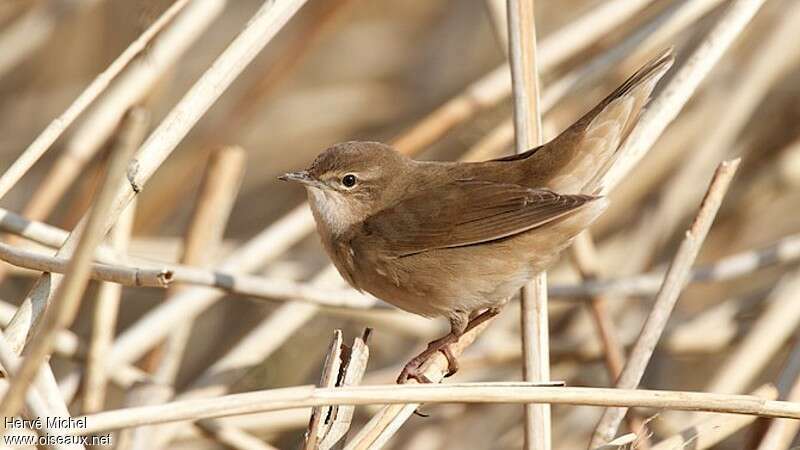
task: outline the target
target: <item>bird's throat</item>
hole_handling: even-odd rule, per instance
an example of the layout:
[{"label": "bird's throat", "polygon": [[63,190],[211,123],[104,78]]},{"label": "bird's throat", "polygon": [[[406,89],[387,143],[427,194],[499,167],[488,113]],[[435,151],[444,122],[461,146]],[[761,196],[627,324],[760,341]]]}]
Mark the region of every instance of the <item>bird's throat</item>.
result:
[{"label": "bird's throat", "polygon": [[354,225],[360,220],[359,216],[350,204],[344,199],[340,193],[316,188],[308,188],[308,195],[311,208],[316,220],[320,226],[321,230],[331,237],[335,237],[343,235]]}]

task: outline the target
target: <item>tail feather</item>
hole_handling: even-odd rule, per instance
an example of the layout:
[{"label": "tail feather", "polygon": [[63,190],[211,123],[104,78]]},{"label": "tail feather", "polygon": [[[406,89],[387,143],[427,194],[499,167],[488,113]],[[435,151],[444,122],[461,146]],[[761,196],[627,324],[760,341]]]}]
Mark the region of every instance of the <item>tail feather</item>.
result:
[{"label": "tail feather", "polygon": [[526,160],[532,177],[540,181],[544,186],[558,192],[581,193],[591,193],[596,190],[598,182],[613,163],[618,150],[635,126],[656,84],[671,66],[675,58],[671,48],[658,55],[635,73],[596,106],[553,140],[542,146],[520,155],[505,160]]}]

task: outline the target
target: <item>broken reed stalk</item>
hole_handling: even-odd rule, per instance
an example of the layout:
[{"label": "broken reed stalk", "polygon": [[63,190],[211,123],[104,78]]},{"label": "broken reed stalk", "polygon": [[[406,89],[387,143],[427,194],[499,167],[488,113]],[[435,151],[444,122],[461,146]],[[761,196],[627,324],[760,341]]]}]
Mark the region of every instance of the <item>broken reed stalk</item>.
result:
[{"label": "broken reed stalk", "polygon": [[[652,309],[631,352],[627,362],[616,384],[619,389],[635,389],[638,385],[666,326],[668,320],[688,278],[691,268],[712,224],[739,164],[739,159],[721,163],[714,175],[705,197],[692,224],[674,257],[666,274],[661,288],[655,299]],[[595,429],[589,448],[596,448],[612,440],[616,434],[619,426],[627,411],[627,408],[609,408],[604,413]]]},{"label": "broken reed stalk", "polygon": [[[105,360],[106,355],[111,346],[115,334],[122,291],[122,286],[116,283],[104,282],[98,287],[92,319],[92,331],[86,359],[85,377],[83,383],[83,395],[81,399],[81,411],[85,414],[96,412],[104,409],[108,376]],[[123,253],[127,252],[132,232],[137,201],[133,201],[123,214],[117,224],[110,232],[110,244],[114,250]]]},{"label": "broken reed stalk", "polygon": [[60,116],[53,120],[0,177],[0,200],[4,197],[87,107],[108,87],[111,82],[136,56],[140,54],[153,39],[187,4],[189,0],[177,0],[116,58],[103,72],[98,75]]},{"label": "broken reed stalk", "polygon": [[[122,183],[105,220],[104,231],[108,230],[115,223],[122,211],[140,191],[156,170],[172,152],[193,126],[239,74],[303,4],[306,0],[293,0],[279,3],[266,2],[254,15],[248,24],[192,87],[161,123],[142,146],[136,160],[132,162],[126,182]],[[16,348],[20,348],[27,339],[30,330],[40,317],[53,291],[59,283],[57,278],[45,275],[34,285],[6,331],[8,337]],[[74,239],[71,234],[60,253],[71,253]]]},{"label": "broken reed stalk", "polygon": [[90,264],[96,248],[103,239],[107,230],[105,226],[106,217],[112,207],[117,188],[124,177],[128,163],[143,135],[147,121],[145,112],[140,109],[133,109],[129,115],[109,164],[106,174],[84,226],[81,229],[69,269],[56,290],[44,316],[33,338],[26,347],[25,356],[5,395],[0,403],[0,417],[13,417],[19,412],[23,399],[40,368],[52,351],[53,342],[58,332],[69,327],[76,316],[85,287],[89,280]]},{"label": "broken reed stalk", "polygon": [[[309,283],[295,282],[281,278],[245,275],[184,265],[162,264],[163,268],[154,269],[103,264],[91,264],[90,269],[90,277],[96,280],[116,283],[124,286],[166,288],[180,284],[216,288],[243,296],[273,300],[297,300],[328,307],[364,309],[373,307],[377,304],[375,298],[345,287],[336,289],[314,287]],[[37,271],[62,274],[67,271],[69,259],[43,255],[38,252],[20,249],[0,242],[0,259],[16,266]],[[172,295],[180,295],[180,291],[172,291]]]},{"label": "broken reed stalk", "polygon": [[65,144],[64,149],[32,195],[22,213],[27,217],[39,220],[45,219],[60,200],[74,180],[82,174],[84,168],[114,132],[126,111],[142,102],[151,91],[180,58],[203,34],[206,29],[221,13],[227,0],[190,1],[170,24],[157,34],[146,48],[145,56],[131,62],[104,94],[88,111]]},{"label": "broken reed stalk", "polygon": [[541,403],[614,407],[640,407],[675,410],[714,412],[800,419],[800,403],[770,400],[750,395],[717,394],[701,392],[651,390],[635,390],[577,387],[553,387],[524,382],[492,382],[488,383],[382,385],[327,388],[318,388],[312,385],[257,391],[212,398],[179,401],[161,405],[115,410],[86,416],[87,427],[67,430],[69,434],[85,435],[124,428],[187,420],[193,420],[322,405],[361,405],[374,404],[397,405],[428,403],[504,403],[508,404]]},{"label": "broken reed stalk", "polygon": [[[367,328],[362,337],[355,339],[352,346],[348,347],[343,344],[341,330],[335,330],[333,339],[323,367],[323,374],[319,386],[329,388],[354,386],[360,384],[365,372],[369,355],[368,340],[371,330]],[[305,438],[304,450],[327,450],[335,448],[341,448],[343,440],[346,436],[351,424],[355,408],[351,405],[324,405],[313,408]]]},{"label": "broken reed stalk", "polygon": [[[534,0],[507,0],[509,56],[513,95],[515,140],[516,154],[522,153],[543,143],[539,79],[537,68],[536,29],[534,19]],[[521,290],[521,328],[523,355],[523,380],[533,382],[540,382],[549,380],[549,336],[547,294],[547,275],[543,271]],[[547,450],[551,449],[550,410],[548,405],[526,405],[524,426],[525,450]]]},{"label": "broken reed stalk", "polygon": [[[172,281],[173,275],[171,271],[166,269],[142,269],[133,267],[118,266],[94,263],[90,268],[90,275],[92,279],[119,284],[124,286],[167,287]],[[39,252],[27,250],[0,242],[0,259],[15,266],[40,272],[62,274],[67,272],[70,259],[65,257],[51,256]]]}]

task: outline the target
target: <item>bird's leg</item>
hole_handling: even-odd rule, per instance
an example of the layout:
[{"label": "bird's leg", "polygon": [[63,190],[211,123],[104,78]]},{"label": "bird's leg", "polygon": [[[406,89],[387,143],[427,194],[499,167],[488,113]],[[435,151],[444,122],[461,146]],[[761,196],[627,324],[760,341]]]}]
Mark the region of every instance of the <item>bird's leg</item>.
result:
[{"label": "bird's leg", "polygon": [[490,308],[475,316],[468,319],[469,315],[457,315],[451,318],[451,331],[443,337],[429,343],[426,349],[407,363],[401,372],[397,380],[398,384],[403,384],[411,378],[415,379],[421,383],[431,383],[431,380],[426,377],[420,370],[423,363],[430,357],[437,352],[441,352],[448,359],[448,371],[445,377],[453,376],[458,370],[458,363],[450,348],[450,344],[454,343],[466,332],[495,316],[500,312],[499,308]]},{"label": "bird's leg", "polygon": [[471,330],[482,323],[494,317],[500,313],[500,307],[493,307],[485,310],[480,314],[474,317],[472,317],[468,323],[464,332],[470,331]]},{"label": "bird's leg", "polygon": [[451,323],[451,333],[452,337],[451,341],[442,346],[439,350],[444,354],[448,361],[448,371],[443,377],[449,377],[455,374],[459,368],[458,361],[452,353],[450,346],[450,343],[456,342],[463,334],[479,325],[489,319],[499,314],[500,310],[499,308],[489,308],[479,314],[470,317],[469,321],[464,325],[459,324],[458,328],[455,324]]}]

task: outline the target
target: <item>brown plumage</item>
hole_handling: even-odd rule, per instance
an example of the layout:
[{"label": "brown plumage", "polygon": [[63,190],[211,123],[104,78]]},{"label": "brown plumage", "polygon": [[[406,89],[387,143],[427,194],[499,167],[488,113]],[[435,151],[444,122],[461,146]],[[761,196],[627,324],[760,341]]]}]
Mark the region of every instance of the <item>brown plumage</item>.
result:
[{"label": "brown plumage", "polygon": [[612,165],[618,149],[633,128],[654,87],[674,60],[669,50],[643,67],[599,104],[552,141],[522,154],[479,163],[415,161],[398,153],[386,145],[374,142],[349,142],[335,145],[321,153],[307,170],[284,175],[281,179],[301,182],[307,186],[310,203],[324,247],[342,276],[355,288],[366,291],[406,311],[429,317],[444,316],[451,322],[451,333],[429,345],[428,349],[408,364],[399,378],[420,377],[417,366],[432,353],[442,351],[449,357],[452,373],[457,367],[447,346],[473,324],[496,313],[528,280],[547,267],[580,231],[589,226],[606,207],[606,199],[592,195],[599,191],[603,176]]}]

